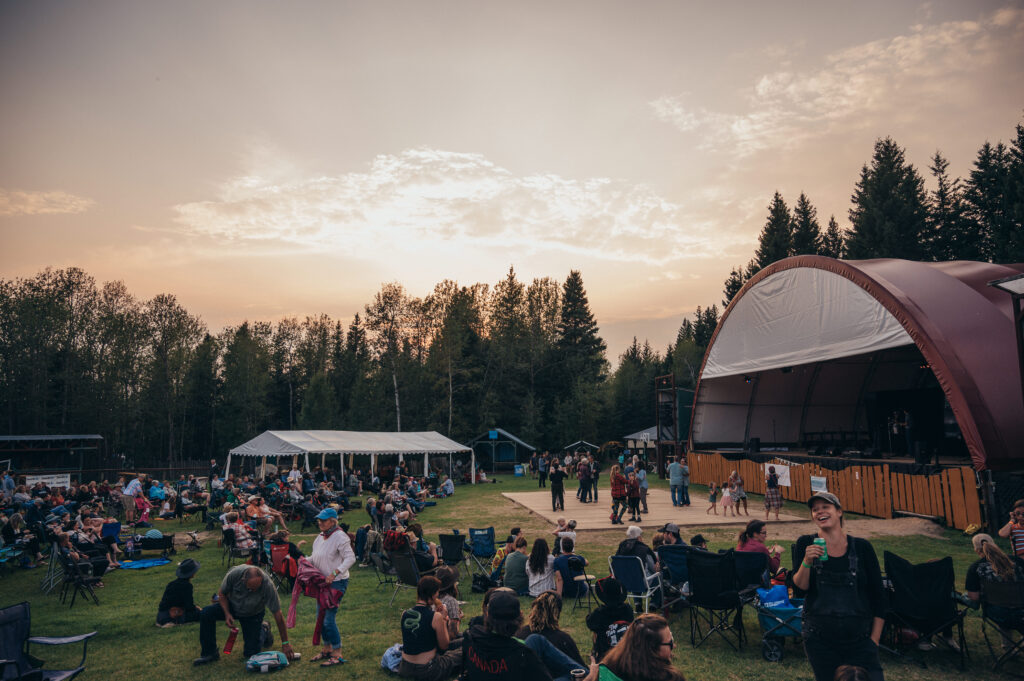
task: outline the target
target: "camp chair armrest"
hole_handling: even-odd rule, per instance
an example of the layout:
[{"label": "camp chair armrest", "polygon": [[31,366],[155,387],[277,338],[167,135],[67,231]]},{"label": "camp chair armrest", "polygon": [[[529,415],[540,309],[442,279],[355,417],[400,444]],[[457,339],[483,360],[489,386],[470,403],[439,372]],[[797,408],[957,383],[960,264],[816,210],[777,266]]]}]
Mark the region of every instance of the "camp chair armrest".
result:
[{"label": "camp chair armrest", "polygon": [[646,576],[646,581],[649,588],[652,581],[657,582],[659,585],[661,582],[661,572],[655,572]]},{"label": "camp chair armrest", "polygon": [[31,637],[27,640],[30,643],[42,645],[61,645],[75,643],[88,640],[98,633],[94,631],[89,633],[79,635],[62,637]]}]

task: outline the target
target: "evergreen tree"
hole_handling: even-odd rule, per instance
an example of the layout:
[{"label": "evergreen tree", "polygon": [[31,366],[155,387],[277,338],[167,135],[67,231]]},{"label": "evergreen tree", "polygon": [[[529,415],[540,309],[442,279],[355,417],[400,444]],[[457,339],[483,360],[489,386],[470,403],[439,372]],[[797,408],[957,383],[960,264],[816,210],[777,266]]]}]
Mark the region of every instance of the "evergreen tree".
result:
[{"label": "evergreen tree", "polygon": [[1001,143],[993,145],[986,141],[978,153],[967,183],[965,197],[969,215],[976,225],[978,240],[972,242],[965,252],[979,255],[976,259],[1000,262],[1015,262],[1008,257],[1014,249],[1014,230],[1007,211],[1008,203],[1007,191],[1010,172],[1010,158],[1005,146]]},{"label": "evergreen tree", "polygon": [[792,246],[792,219],[788,208],[780,193],[776,191],[769,206],[767,221],[761,232],[755,258],[759,270],[776,261],[789,257]]},{"label": "evergreen tree", "polygon": [[569,377],[577,378],[587,383],[593,384],[601,380],[605,375],[607,364],[604,354],[607,346],[598,334],[599,329],[590,308],[580,272],[572,269],[563,286],[561,310],[556,348],[565,371]]},{"label": "evergreen tree", "polygon": [[1007,203],[1007,225],[1009,229],[1009,237],[1001,252],[997,254],[996,262],[1007,263],[1019,263],[1024,262],[1024,125],[1018,124],[1015,129],[1016,134],[1009,151],[1009,169],[1006,195]]},{"label": "evergreen tree", "polygon": [[920,260],[925,254],[921,242],[926,230],[927,210],[923,179],[913,165],[906,163],[904,151],[890,137],[876,141],[871,165],[863,167],[852,198],[853,205],[849,212],[852,228],[847,239],[847,254],[852,260],[884,257]]},{"label": "evergreen tree", "polygon": [[846,237],[845,233],[839,226],[833,214],[829,220],[827,227],[822,237],[820,246],[818,252],[819,255],[837,259],[841,259],[845,257],[846,251]]},{"label": "evergreen tree", "polygon": [[961,259],[976,260],[981,258],[980,243],[977,237],[977,229],[968,218],[963,200],[963,191],[959,177],[951,180],[948,174],[949,163],[938,150],[933,157],[929,168],[936,180],[937,187],[929,196],[928,227],[928,238],[926,242],[931,260],[944,261]]},{"label": "evergreen tree", "polygon": [[396,282],[383,284],[381,290],[375,296],[374,302],[365,306],[366,326],[372,334],[369,339],[369,344],[378,362],[387,368],[391,381],[392,392],[394,400],[395,426],[396,431],[401,431],[402,427],[401,419],[402,415],[399,386],[399,375],[405,364],[402,360],[402,352],[406,335],[406,325],[408,313],[409,299],[403,286]]},{"label": "evergreen tree", "polygon": [[314,375],[306,388],[302,406],[298,419],[300,428],[308,430],[328,430],[340,428],[339,409],[329,378],[326,373],[322,372]]},{"label": "evergreen tree", "polygon": [[725,281],[723,291],[724,297],[722,301],[723,307],[727,307],[733,299],[739,292],[742,288],[745,282],[745,278],[742,268],[736,268],[734,267]]},{"label": "evergreen tree", "polygon": [[270,352],[269,343],[270,329],[268,324],[244,322],[240,327],[225,330],[225,349],[223,361],[223,379],[220,426],[218,432],[222,449],[227,449],[256,436],[269,425]]},{"label": "evergreen tree", "polygon": [[743,274],[744,276],[744,283],[752,278],[760,271],[756,258],[749,260]]},{"label": "evergreen tree", "polygon": [[793,210],[791,255],[817,254],[820,250],[822,237],[820,227],[817,218],[817,210],[810,202],[806,194],[801,193]]}]

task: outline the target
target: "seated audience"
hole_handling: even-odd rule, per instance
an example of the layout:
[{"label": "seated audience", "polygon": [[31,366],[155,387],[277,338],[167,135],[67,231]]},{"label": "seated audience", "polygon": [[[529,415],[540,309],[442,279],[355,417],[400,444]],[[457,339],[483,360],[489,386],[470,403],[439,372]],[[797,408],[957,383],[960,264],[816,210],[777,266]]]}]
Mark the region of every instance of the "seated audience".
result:
[{"label": "seated audience", "polygon": [[516,638],[523,640],[532,634],[538,634],[545,637],[557,648],[581,666],[585,664],[576,644],[570,635],[559,628],[559,619],[562,608],[562,598],[552,591],[548,591],[541,594],[533,603],[525,625],[516,632]]},{"label": "seated audience", "polygon": [[176,578],[166,586],[159,604],[156,619],[157,626],[165,628],[190,622],[198,622],[201,610],[194,602],[193,586],[191,580],[200,568],[200,563],[188,557],[179,564],[175,572]]},{"label": "seated audience", "polygon": [[562,539],[563,552],[553,561],[553,568],[555,572],[555,591],[565,598],[572,598],[578,595],[585,595],[588,590],[587,582],[575,580],[575,576],[583,573],[583,569],[589,563],[585,558],[574,553],[575,544],[571,538],[566,537]]},{"label": "seated audience", "polygon": [[403,612],[401,619],[401,628],[403,640],[402,660],[397,673],[404,678],[438,681],[448,678],[458,671],[462,663],[462,656],[460,650],[449,650],[450,643],[447,611],[437,597],[441,584],[436,577],[426,576],[421,578],[417,586],[417,601],[413,607]]},{"label": "seated audience", "polygon": [[553,565],[555,558],[550,552],[546,540],[538,537],[535,541],[525,568],[529,586],[529,596],[536,597],[546,591],[555,589],[555,583]]},{"label": "seated audience", "polygon": [[[983,584],[988,583],[1024,582],[1024,560],[1016,556],[1007,556],[995,543],[990,534],[978,533],[972,539],[972,546],[980,558],[969,566],[966,577],[965,588],[968,598],[976,602],[980,601]],[[1007,628],[1024,631],[1024,610],[1009,609],[998,606],[986,606],[985,613],[994,621]]]},{"label": "seated audience", "polygon": [[651,614],[640,614],[629,626],[620,642],[605,655],[601,664],[623,681],[685,681],[684,676],[672,665],[672,655],[674,648],[674,639],[667,621],[659,615]]},{"label": "seated audience", "polygon": [[595,594],[601,604],[586,616],[587,628],[592,632],[593,644],[592,654],[599,663],[606,653],[621,640],[629,624],[634,618],[633,608],[626,601],[626,593],[621,583],[612,576],[598,580],[595,584]]},{"label": "seated audience", "polygon": [[772,575],[778,572],[781,560],[782,548],[776,544],[769,548],[764,544],[768,533],[765,521],[755,519],[748,522],[746,528],[739,534],[736,551],[743,552],[761,553],[768,556],[769,570]]},{"label": "seated audience", "polygon": [[514,551],[505,558],[504,578],[503,585],[509,587],[519,596],[529,595],[529,579],[526,572],[526,565],[528,561],[527,548],[527,539],[520,535],[514,542]]}]

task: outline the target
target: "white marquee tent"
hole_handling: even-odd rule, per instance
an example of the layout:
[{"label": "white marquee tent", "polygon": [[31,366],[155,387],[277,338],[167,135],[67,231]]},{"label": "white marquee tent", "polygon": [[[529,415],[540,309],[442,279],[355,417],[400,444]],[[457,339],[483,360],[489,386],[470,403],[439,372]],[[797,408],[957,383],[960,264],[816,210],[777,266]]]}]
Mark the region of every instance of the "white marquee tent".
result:
[{"label": "white marquee tent", "polygon": [[[376,471],[376,455],[398,455],[401,461],[407,456],[423,455],[424,471],[428,471],[428,457],[432,455],[449,455],[465,453],[472,454],[472,450],[434,431],[416,432],[370,432],[314,430],[310,431],[266,431],[253,439],[229,451],[224,476],[229,474],[232,456],[242,456],[268,458],[293,457],[303,457],[306,471],[310,471],[309,454],[321,454],[321,466],[326,455],[338,455],[342,459],[341,468],[344,473],[344,455],[370,456],[371,470]],[[475,471],[475,459],[472,464]]]}]

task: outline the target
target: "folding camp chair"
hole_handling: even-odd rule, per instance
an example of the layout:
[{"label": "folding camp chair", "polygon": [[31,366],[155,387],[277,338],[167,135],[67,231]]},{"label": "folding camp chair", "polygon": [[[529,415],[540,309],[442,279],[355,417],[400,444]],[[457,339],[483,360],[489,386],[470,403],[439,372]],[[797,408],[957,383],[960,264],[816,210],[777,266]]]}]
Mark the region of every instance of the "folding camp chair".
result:
[{"label": "folding camp chair", "polygon": [[296,574],[297,566],[289,554],[289,548],[287,544],[274,544],[268,540],[264,540],[263,545],[267,564],[270,568],[270,574],[277,589],[286,593],[290,592]]},{"label": "folding camp chair", "polygon": [[[983,581],[981,590],[982,632],[993,663],[991,668],[997,672],[1008,662],[1024,652],[1024,582],[1003,582]],[[990,638],[989,629],[995,630],[995,636]]]},{"label": "folding camp chair", "polygon": [[392,605],[399,591],[405,588],[417,589],[420,578],[424,575],[432,574],[434,570],[422,572],[418,569],[414,556],[410,548],[389,551],[389,556],[395,571],[395,590],[388,605]]},{"label": "folding camp chair", "polygon": [[441,551],[441,558],[444,564],[454,568],[457,572],[465,566],[468,574],[469,568],[467,564],[465,540],[465,535],[459,534],[439,534],[439,543]]},{"label": "folding camp chair", "polygon": [[493,526],[483,529],[479,529],[469,528],[468,532],[472,549],[471,556],[479,572],[484,575],[490,577],[491,571],[490,564],[496,553],[495,540],[495,531]]},{"label": "folding camp chair", "polygon": [[669,609],[678,603],[685,603],[689,588],[689,576],[687,560],[688,551],[695,550],[685,545],[679,544],[661,545],[656,551],[662,570],[662,589],[663,593],[662,610],[667,616]]},{"label": "folding camp chair", "polygon": [[231,529],[222,529],[222,542],[223,546],[222,561],[223,565],[225,558],[228,560],[228,567],[232,567],[235,558],[246,559],[250,558],[253,550],[240,548],[236,546],[236,539],[235,530]]},{"label": "folding camp chair", "polygon": [[47,568],[41,580],[40,588],[44,594],[50,594],[57,586],[63,582],[63,565],[58,554],[60,554],[56,547],[51,547],[50,554],[47,563]]},{"label": "folding camp chair", "polygon": [[[30,604],[25,602],[0,610],[0,679],[37,679],[41,681],[69,681],[85,669],[88,640],[96,635],[95,631],[81,635],[61,637],[34,637],[30,636],[31,626]],[[83,655],[77,667],[66,670],[46,670],[37,668],[41,663],[29,654],[31,644],[52,646],[79,643],[83,643]]]},{"label": "folding camp chair", "polygon": [[736,650],[741,649],[746,638],[742,620],[742,603],[736,585],[735,554],[731,551],[721,554],[699,551],[690,551],[687,556],[691,595],[689,599],[690,604],[691,644],[695,649],[713,635],[718,635]]},{"label": "folding camp chair", "polygon": [[[890,652],[902,657],[895,632],[900,628],[909,628],[918,632],[920,641],[936,640],[958,654],[960,668],[964,669],[968,653],[963,623],[968,608],[959,608],[955,596],[955,578],[952,557],[915,565],[892,553],[885,551],[884,558],[886,574],[891,584],[886,620],[893,634],[890,638],[892,645]],[[953,630],[956,637],[952,646],[941,634],[945,630]],[[927,666],[921,661],[917,660],[923,666]]]},{"label": "folding camp chair", "polygon": [[372,552],[367,554],[378,580],[378,587],[385,585],[391,586],[395,580],[395,570],[390,561],[385,554],[377,552]]},{"label": "folding camp chair", "polygon": [[95,605],[100,605],[94,588],[97,583],[101,581],[101,577],[85,573],[84,565],[79,564],[59,550],[55,548],[63,569],[63,581],[60,599],[62,603],[66,603],[68,592],[72,595],[69,607],[73,607],[78,595],[82,595],[84,600],[91,598]]},{"label": "folding camp chair", "polygon": [[734,557],[737,580],[736,585],[742,596],[748,596],[744,599],[748,601],[753,598],[753,591],[757,588],[767,587],[770,580],[769,570],[768,555],[762,553],[735,551]]},{"label": "folding camp chair", "polygon": [[637,556],[608,556],[610,574],[622,583],[628,598],[642,601],[645,613],[649,612],[650,601],[652,597],[661,595],[662,587],[661,574],[657,572],[648,575],[642,560]]}]

